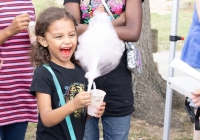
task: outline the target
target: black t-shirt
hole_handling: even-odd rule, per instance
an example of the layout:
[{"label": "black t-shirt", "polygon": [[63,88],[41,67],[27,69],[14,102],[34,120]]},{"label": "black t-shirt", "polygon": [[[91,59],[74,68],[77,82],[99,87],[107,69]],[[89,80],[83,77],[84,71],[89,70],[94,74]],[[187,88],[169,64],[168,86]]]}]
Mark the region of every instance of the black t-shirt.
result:
[{"label": "black t-shirt", "polygon": [[[68,99],[71,100],[81,91],[86,90],[87,83],[87,79],[84,78],[85,73],[81,68],[77,66],[76,65],[74,69],[68,69],[60,66],[52,62],[50,62],[50,66],[54,72],[60,84],[63,93],[63,97]],[[32,83],[30,90],[31,95],[35,95],[35,92],[40,92],[48,94],[51,96],[51,103],[52,109],[55,109],[60,107],[60,103],[59,99],[53,79],[51,73],[43,66],[38,66],[34,72],[34,75]],[[45,127],[42,122],[40,116],[39,116],[36,135],[37,133],[37,140],[71,140],[68,129],[66,123],[65,119],[60,123],[52,127]],[[83,140],[84,131],[85,127],[86,116],[86,112],[84,108],[83,108],[76,110],[74,113],[70,114],[70,118],[74,129],[77,140]]]},{"label": "black t-shirt", "polygon": [[[134,101],[132,87],[132,78],[131,73],[127,68],[127,61],[126,50],[125,50],[118,66],[114,70],[107,74],[103,76],[99,77],[95,79],[96,87],[105,91],[106,95],[104,101],[106,102],[106,106],[104,115],[111,116],[124,116],[130,114],[134,111],[134,106],[133,108]],[[106,7],[102,8],[103,4],[102,4],[101,0],[64,0],[64,3],[71,2],[79,3],[80,5],[81,17],[81,23],[84,24],[88,24],[90,19],[93,15],[93,11],[97,9],[103,10],[106,12],[105,8]],[[114,18],[115,18],[119,17],[122,12],[125,11],[126,1],[127,0],[105,0],[112,13]],[[108,46],[109,48],[109,43]]]}]

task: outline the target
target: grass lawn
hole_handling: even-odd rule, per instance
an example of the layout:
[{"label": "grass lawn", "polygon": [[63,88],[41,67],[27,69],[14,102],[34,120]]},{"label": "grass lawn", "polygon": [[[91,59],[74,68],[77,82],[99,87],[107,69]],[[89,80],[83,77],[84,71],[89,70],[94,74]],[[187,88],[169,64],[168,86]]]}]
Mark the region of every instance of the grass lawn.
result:
[{"label": "grass lawn", "polygon": [[36,140],[36,136],[35,138],[36,134],[36,128],[37,124],[35,123],[29,123],[28,126],[26,133],[26,135],[25,140]]}]

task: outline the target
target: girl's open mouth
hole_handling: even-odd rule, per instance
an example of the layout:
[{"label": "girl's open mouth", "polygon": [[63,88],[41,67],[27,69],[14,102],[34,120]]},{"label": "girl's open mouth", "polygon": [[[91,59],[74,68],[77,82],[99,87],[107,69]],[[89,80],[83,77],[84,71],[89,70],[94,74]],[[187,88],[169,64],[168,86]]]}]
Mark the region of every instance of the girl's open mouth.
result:
[{"label": "girl's open mouth", "polygon": [[61,51],[61,53],[65,56],[69,56],[71,51],[71,48],[63,48],[59,50]]}]

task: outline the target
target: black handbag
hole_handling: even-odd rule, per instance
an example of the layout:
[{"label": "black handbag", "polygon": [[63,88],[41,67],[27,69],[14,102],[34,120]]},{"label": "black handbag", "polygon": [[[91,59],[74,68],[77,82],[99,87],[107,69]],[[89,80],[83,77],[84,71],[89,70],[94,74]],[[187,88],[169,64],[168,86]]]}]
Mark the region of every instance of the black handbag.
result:
[{"label": "black handbag", "polygon": [[200,116],[200,107],[197,108],[197,110],[196,115],[193,110],[190,106],[189,104],[191,103],[188,101],[188,97],[186,97],[185,102],[185,109],[188,115],[194,120],[195,126],[195,130],[200,130],[199,118]]}]

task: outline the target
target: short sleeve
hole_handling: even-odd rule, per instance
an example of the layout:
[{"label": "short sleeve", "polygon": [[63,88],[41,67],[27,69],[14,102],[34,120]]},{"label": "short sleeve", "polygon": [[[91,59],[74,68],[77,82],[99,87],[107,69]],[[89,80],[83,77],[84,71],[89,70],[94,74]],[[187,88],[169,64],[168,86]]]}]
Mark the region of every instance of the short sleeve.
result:
[{"label": "short sleeve", "polygon": [[68,2],[80,3],[80,0],[64,0],[64,4]]},{"label": "short sleeve", "polygon": [[32,83],[30,89],[30,93],[35,96],[36,96],[36,92],[40,92],[48,94],[52,95],[51,94],[55,87],[51,73],[45,68],[46,67],[41,66],[39,67],[38,67],[35,69],[33,78]]}]

